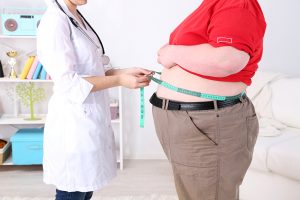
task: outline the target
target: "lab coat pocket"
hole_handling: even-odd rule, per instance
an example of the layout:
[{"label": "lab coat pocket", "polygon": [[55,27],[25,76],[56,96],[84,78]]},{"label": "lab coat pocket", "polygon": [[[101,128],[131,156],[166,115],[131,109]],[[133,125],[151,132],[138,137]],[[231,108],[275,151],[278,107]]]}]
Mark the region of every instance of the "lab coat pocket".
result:
[{"label": "lab coat pocket", "polygon": [[89,104],[84,104],[86,103],[81,104],[77,103],[73,103],[72,106],[72,110],[75,118],[80,118],[85,117],[91,112],[91,108],[90,108]]},{"label": "lab coat pocket", "polygon": [[80,152],[88,151],[92,148],[95,148],[90,144],[92,143],[90,137],[91,134],[95,132],[96,128],[95,129],[95,124],[91,118],[92,114],[90,104],[71,104],[69,108],[70,109],[71,109],[66,116],[67,117],[65,127],[66,125],[67,130],[66,135],[66,149],[69,153]]}]

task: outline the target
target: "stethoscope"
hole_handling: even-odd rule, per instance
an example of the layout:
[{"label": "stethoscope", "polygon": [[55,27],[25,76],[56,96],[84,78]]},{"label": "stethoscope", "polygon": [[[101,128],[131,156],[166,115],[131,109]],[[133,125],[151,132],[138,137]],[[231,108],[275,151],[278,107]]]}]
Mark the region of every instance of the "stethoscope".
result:
[{"label": "stethoscope", "polygon": [[[66,13],[62,7],[58,2],[59,1],[55,0],[56,3],[58,7],[69,19],[74,26],[94,45],[98,48],[96,49],[100,49],[100,46],[87,34],[85,30],[83,30],[77,21]],[[102,42],[98,34],[97,33],[83,16],[77,9],[77,11],[80,16],[93,32],[96,36],[101,46],[102,51],[103,55],[103,64],[107,64],[111,61],[109,61],[109,57],[105,55],[105,50]]]}]

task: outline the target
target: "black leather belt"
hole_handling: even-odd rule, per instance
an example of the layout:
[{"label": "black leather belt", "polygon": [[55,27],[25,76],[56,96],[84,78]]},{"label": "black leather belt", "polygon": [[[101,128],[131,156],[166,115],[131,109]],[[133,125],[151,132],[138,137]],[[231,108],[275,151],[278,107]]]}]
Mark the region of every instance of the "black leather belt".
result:
[{"label": "black leather belt", "polygon": [[[154,106],[164,109],[169,110],[210,110],[215,109],[214,105],[214,101],[200,102],[181,102],[169,100],[165,100],[158,98],[155,92],[150,99],[150,103]],[[237,99],[233,99],[221,101],[216,101],[216,104],[218,108],[223,108],[237,104],[242,102],[240,98],[238,98]],[[244,99],[246,98],[246,95],[243,95],[241,98]]]}]

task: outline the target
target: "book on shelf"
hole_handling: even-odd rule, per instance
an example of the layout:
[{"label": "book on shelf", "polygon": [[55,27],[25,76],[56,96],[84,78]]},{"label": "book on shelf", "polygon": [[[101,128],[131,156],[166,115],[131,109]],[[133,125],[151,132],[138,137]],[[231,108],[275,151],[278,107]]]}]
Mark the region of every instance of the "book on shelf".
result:
[{"label": "book on shelf", "polygon": [[47,72],[46,79],[47,80],[51,80],[51,78],[49,74]]},{"label": "book on shelf", "polygon": [[39,62],[37,66],[33,76],[32,79],[38,79],[40,75],[42,68],[42,64]]},{"label": "book on shelf", "polygon": [[51,78],[39,60],[37,56],[29,56],[27,59],[27,60],[20,76],[20,79],[34,80],[38,79],[45,80],[51,80]]},{"label": "book on shelf", "polygon": [[33,62],[35,58],[35,56],[29,56],[24,67],[20,76],[20,79],[26,79],[27,76],[29,72]]},{"label": "book on shelf", "polygon": [[42,80],[46,80],[47,73],[44,67],[43,66],[40,74],[40,79]]},{"label": "book on shelf", "polygon": [[31,66],[28,74],[27,75],[27,79],[32,79],[35,71],[39,62],[38,58],[39,57],[35,56],[34,60]]}]

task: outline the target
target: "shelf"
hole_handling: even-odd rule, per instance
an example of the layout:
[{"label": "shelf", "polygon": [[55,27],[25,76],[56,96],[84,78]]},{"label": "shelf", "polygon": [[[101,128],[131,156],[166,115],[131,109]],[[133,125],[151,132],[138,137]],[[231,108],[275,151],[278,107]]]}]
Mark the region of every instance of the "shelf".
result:
[{"label": "shelf", "polygon": [[32,120],[34,121],[28,120],[23,119],[26,117],[28,117],[28,115],[21,115],[17,117],[16,117],[9,115],[4,115],[0,117],[0,125],[14,125],[21,124],[19,125],[36,124],[45,124],[45,121],[46,115],[37,115],[35,116],[42,119],[40,120]]},{"label": "shelf", "polygon": [[[13,165],[12,158],[12,153],[10,153],[9,157],[6,159],[2,165]],[[0,165],[1,167],[1,163]]]},{"label": "shelf", "polygon": [[31,78],[31,80],[25,79],[21,79],[17,78],[15,79],[4,77],[6,78],[0,78],[0,84],[1,82],[10,83],[28,83],[32,82],[41,83],[53,83],[53,81],[51,80],[46,80],[36,79],[32,80]]},{"label": "shelf", "polygon": [[[6,166],[4,165],[13,165],[12,158],[12,153],[10,153],[9,157],[5,160],[3,164],[0,164],[0,166],[2,165]],[[118,148],[117,151],[117,163],[120,164],[120,152]]]},{"label": "shelf", "polygon": [[4,35],[0,35],[0,39],[36,39],[36,36],[12,36]]},{"label": "shelf", "polygon": [[[7,125],[12,124],[10,125],[25,124],[45,124],[46,115],[42,114],[44,115],[37,115],[35,116],[41,118],[41,120],[36,120],[32,121],[28,120],[24,120],[25,117],[28,117],[28,115],[21,115],[17,117],[16,117],[9,115],[4,115],[0,117],[0,125]],[[120,120],[118,119],[113,119],[115,120],[111,120],[111,123],[115,124],[120,123]]]}]

